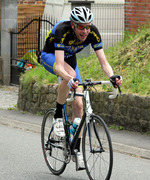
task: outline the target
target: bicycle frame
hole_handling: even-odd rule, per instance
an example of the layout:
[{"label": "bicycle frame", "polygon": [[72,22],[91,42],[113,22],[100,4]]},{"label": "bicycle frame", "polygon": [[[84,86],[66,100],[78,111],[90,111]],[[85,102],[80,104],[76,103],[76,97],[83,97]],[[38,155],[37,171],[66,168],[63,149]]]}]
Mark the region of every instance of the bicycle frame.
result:
[{"label": "bicycle frame", "polygon": [[81,122],[77,130],[71,143],[71,151],[74,152],[77,141],[81,130],[86,119],[86,125],[87,125],[90,119],[90,116],[93,112],[90,101],[89,92],[86,88],[83,93],[76,93],[76,96],[83,96],[85,98],[86,104],[85,112],[82,117]]},{"label": "bicycle frame", "polygon": [[[91,135],[89,124],[91,115],[93,114],[93,110],[91,106],[89,91],[87,88],[88,86],[89,85],[85,86],[83,85],[84,88],[83,93],[79,93],[71,92],[71,97],[67,99],[67,102],[73,101],[75,98],[75,96],[79,96],[84,97],[86,103],[85,112],[82,117],[81,122],[73,138],[73,139],[70,144],[71,152],[72,153],[74,153],[75,147],[80,133],[84,123],[85,121],[88,128],[89,141],[90,147],[90,151],[94,153],[101,152],[103,152],[104,151],[102,145],[102,144],[98,135],[96,128],[94,128],[94,131],[100,145],[101,149],[98,151],[96,151],[92,150],[91,139]],[[118,89],[114,89],[114,94],[109,96],[110,100],[111,99],[117,98],[116,97],[118,93]],[[95,84],[111,84],[111,82],[109,81],[98,81],[100,82],[95,82]],[[68,122],[67,118],[65,104],[64,107],[64,115],[67,125],[68,123]],[[66,133],[66,138],[70,140],[69,135],[70,134]],[[94,125],[95,127],[95,124]]]}]

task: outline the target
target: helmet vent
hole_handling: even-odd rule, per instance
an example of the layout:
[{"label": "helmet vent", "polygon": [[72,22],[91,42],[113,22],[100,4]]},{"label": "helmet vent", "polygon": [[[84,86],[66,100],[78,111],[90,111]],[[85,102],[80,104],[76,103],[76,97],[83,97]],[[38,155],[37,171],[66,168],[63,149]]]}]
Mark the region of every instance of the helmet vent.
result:
[{"label": "helmet vent", "polygon": [[85,9],[83,9],[83,11],[85,19],[87,19],[87,15]]},{"label": "helmet vent", "polygon": [[80,15],[79,18],[79,19],[84,22],[84,17],[83,19]]},{"label": "helmet vent", "polygon": [[88,20],[92,19],[91,18],[91,15],[90,15]]}]

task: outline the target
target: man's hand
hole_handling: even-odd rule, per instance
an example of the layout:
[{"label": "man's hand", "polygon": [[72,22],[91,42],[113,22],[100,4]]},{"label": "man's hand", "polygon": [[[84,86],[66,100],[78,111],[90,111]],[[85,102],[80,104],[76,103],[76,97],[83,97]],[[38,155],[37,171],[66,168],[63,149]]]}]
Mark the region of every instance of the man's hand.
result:
[{"label": "man's hand", "polygon": [[74,78],[70,79],[70,80],[67,85],[68,85],[69,89],[72,91],[77,88],[78,88],[78,86],[79,80],[75,78]]},{"label": "man's hand", "polygon": [[119,86],[121,86],[122,82],[122,76],[118,75],[114,75],[110,77],[110,80],[113,86],[116,88]]},{"label": "man's hand", "polygon": [[122,82],[122,79],[115,78],[117,79],[115,79],[116,81],[117,86],[121,86]]}]

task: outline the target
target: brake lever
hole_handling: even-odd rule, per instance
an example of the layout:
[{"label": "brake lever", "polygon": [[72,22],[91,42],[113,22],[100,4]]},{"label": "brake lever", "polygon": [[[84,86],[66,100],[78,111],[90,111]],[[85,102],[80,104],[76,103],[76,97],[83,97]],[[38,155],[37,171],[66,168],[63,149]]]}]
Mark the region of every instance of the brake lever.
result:
[{"label": "brake lever", "polygon": [[75,98],[76,89],[75,89],[69,93],[71,95],[69,99],[68,97],[66,100],[68,102],[71,102],[76,99]]},{"label": "brake lever", "polygon": [[119,85],[117,85],[117,86],[119,90],[120,95],[122,95],[122,93]]}]

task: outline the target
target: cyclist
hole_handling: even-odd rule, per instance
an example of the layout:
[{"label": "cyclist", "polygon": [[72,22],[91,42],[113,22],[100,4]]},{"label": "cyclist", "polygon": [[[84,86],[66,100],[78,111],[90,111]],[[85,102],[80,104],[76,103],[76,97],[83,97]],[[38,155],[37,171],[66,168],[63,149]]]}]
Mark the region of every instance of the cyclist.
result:
[{"label": "cyclist", "polygon": [[[97,28],[91,23],[93,19],[93,14],[90,9],[83,6],[79,7],[75,7],[71,12],[70,15],[70,20],[63,20],[57,23],[54,27],[50,32],[48,37],[47,37],[45,45],[43,50],[41,54],[42,63],[46,70],[53,74],[58,75],[63,78],[62,79],[61,83],[58,89],[57,103],[56,108],[56,113],[53,120],[54,126],[54,131],[57,136],[65,136],[62,115],[62,109],[68,95],[69,91],[75,89],[79,92],[83,90],[78,86],[78,82],[82,80],[81,79],[76,59],[76,53],[77,53],[90,44],[94,50],[96,54],[102,68],[104,72],[107,76],[113,80],[113,85],[116,87],[121,85],[122,81],[120,76],[114,76],[113,71],[111,67],[107,61],[103,50],[101,37],[99,32]],[[76,97],[72,104],[73,112],[73,119],[76,117],[82,117],[83,109],[82,97]],[[79,152],[80,152],[80,137],[77,143],[77,148]],[[81,162],[81,167],[83,164],[82,155],[79,153]]]}]

